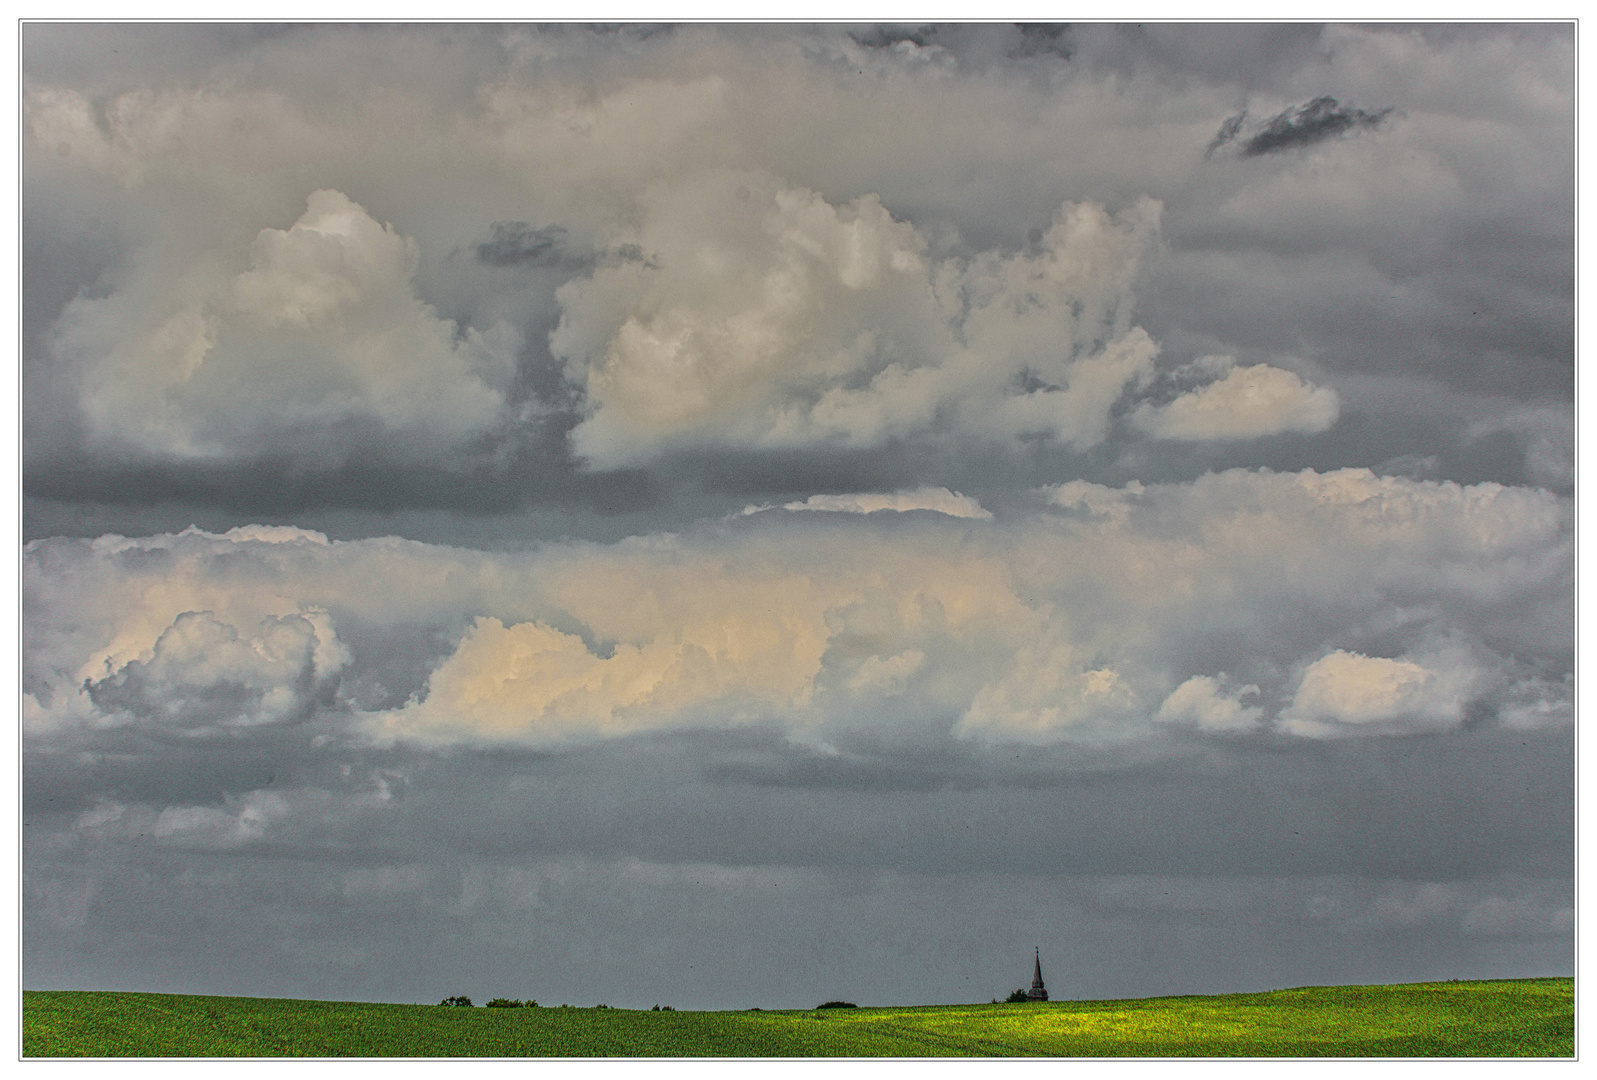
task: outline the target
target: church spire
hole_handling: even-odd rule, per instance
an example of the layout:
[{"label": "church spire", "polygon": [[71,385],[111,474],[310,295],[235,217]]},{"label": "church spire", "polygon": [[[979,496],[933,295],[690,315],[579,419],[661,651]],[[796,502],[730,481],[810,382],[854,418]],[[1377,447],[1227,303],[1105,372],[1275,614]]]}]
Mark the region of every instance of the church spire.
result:
[{"label": "church spire", "polygon": [[1038,1001],[1048,1001],[1048,994],[1043,981],[1040,966],[1040,948],[1034,948],[1034,976],[1031,987],[1027,995],[1029,1000]]}]

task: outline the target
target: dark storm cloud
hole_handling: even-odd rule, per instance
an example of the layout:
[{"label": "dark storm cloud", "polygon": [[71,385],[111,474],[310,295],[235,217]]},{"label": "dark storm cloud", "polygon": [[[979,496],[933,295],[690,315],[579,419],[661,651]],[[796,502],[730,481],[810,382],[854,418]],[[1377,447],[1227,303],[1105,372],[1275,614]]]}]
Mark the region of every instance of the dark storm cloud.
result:
[{"label": "dark storm cloud", "polygon": [[150,77],[149,52],[158,49],[163,56],[159,69],[168,79],[201,75],[232,56],[248,54],[266,46],[303,40],[309,28],[293,24],[193,23],[176,35],[169,24],[32,22],[20,36],[19,49],[23,64],[31,71],[52,73],[56,77],[80,83],[111,85]]},{"label": "dark storm cloud", "polygon": [[1209,157],[1218,149],[1236,137],[1246,120],[1246,111],[1228,118],[1223,122],[1218,132],[1205,150],[1205,158]]},{"label": "dark storm cloud", "polygon": [[637,244],[626,243],[609,250],[598,252],[583,249],[573,243],[566,228],[558,225],[548,225],[536,228],[524,221],[493,222],[489,239],[474,245],[475,259],[484,265],[500,269],[521,267],[564,271],[569,275],[591,270],[598,265],[612,266],[630,262],[643,264],[654,270],[658,267]]},{"label": "dark storm cloud", "polygon": [[1022,24],[922,24],[880,25],[848,32],[849,39],[869,50],[939,49],[962,64],[978,68],[1005,61],[1026,61],[1043,56],[1068,60],[1073,52],[1073,27],[1064,23],[1026,23]]},{"label": "dark storm cloud", "polygon": [[880,26],[863,31],[851,32],[850,37],[859,44],[870,49],[885,49],[901,43],[907,43],[921,48],[936,43],[939,36],[939,28],[934,25],[900,27]]},{"label": "dark storm cloud", "polygon": [[1321,62],[1331,27],[1307,23],[1148,23],[1132,24],[1081,23],[1071,27],[1070,39],[1076,63],[1104,74],[1114,72],[1123,77],[1154,80],[1169,92],[1188,93],[1198,86],[1255,88],[1289,83],[1297,72]]},{"label": "dark storm cloud", "polygon": [[[1378,127],[1393,111],[1393,106],[1373,112],[1341,105],[1331,96],[1325,94],[1301,106],[1289,108],[1264,121],[1257,131],[1240,142],[1240,153],[1246,158],[1298,149],[1341,136],[1351,131]],[[1206,156],[1237,138],[1247,120],[1247,112],[1241,112],[1225,120],[1206,151]]]},{"label": "dark storm cloud", "polygon": [[[1569,896],[1557,876],[1573,843],[1568,736],[1465,735],[1333,746],[1312,757],[1217,744],[1183,760],[1133,767],[1067,759],[967,761],[960,778],[924,787],[748,783],[706,766],[707,760],[791,756],[777,742],[743,736],[631,741],[565,756],[297,750],[200,758],[197,747],[174,747],[169,783],[106,759],[29,756],[25,964],[38,984],[256,994],[324,993],[387,1000],[436,1000],[470,977],[474,995],[507,992],[512,972],[463,948],[483,934],[514,955],[539,1000],[647,1006],[629,993],[706,1007],[807,1006],[840,958],[811,959],[760,991],[713,962],[714,953],[788,949],[780,928],[797,918],[813,941],[846,952],[857,936],[811,924],[844,913],[867,947],[969,923],[972,903],[984,911],[982,941],[963,962],[911,981],[931,1000],[985,1000],[1005,988],[943,982],[997,964],[1011,935],[1057,943],[1050,983],[1084,996],[1253,989],[1337,979],[1450,977],[1449,963],[1468,975],[1556,971],[1566,962]],[[602,962],[603,944],[630,942],[642,903],[647,910],[654,950],[671,950],[674,988],[654,985],[655,965]],[[1125,954],[1127,935],[1174,944],[1189,930],[1208,946],[1180,945],[1178,969]],[[869,993],[904,995],[908,973],[886,968]],[[1215,941],[1247,941],[1248,964],[1236,969]],[[175,933],[191,943],[150,966]],[[660,925],[696,927],[700,936],[659,935]],[[1054,777],[1040,786],[1016,780],[1046,768]],[[411,960],[392,954],[401,937]],[[894,918],[877,908],[892,895]]]},{"label": "dark storm cloud", "polygon": [[[1314,878],[935,876],[886,871],[845,873],[581,860],[405,861],[376,852],[359,864],[217,852],[168,854],[125,844],[108,850],[95,874],[40,851],[23,900],[35,917],[21,940],[29,987],[144,990],[433,1003],[452,993],[643,1008],[659,1002],[682,1008],[807,1008],[839,996],[868,1005],[986,1002],[1030,978],[1030,943],[1042,943],[1045,976],[1055,999],[1263,990],[1290,986],[1500,977],[1569,970],[1572,893],[1564,881],[1510,877],[1447,884]],[[697,934],[663,934],[662,927],[693,927]]]},{"label": "dark storm cloud", "polygon": [[562,489],[573,499],[585,499],[600,490],[638,492],[638,474],[610,474],[601,480],[577,480],[566,470],[528,468],[547,462],[538,450],[559,452],[558,433],[543,445],[533,444],[508,461],[467,464],[457,468],[421,467],[397,471],[377,451],[337,468],[308,473],[295,462],[268,459],[239,464],[84,468],[45,462],[32,469],[26,488],[29,495],[47,499],[87,500],[134,505],[184,501],[213,505],[234,514],[262,513],[276,515],[318,511],[333,507],[380,511],[412,507],[500,513],[533,501],[559,503]]},{"label": "dark storm cloud", "polygon": [[573,258],[567,247],[567,230],[557,225],[535,228],[525,221],[493,223],[491,237],[475,246],[476,258],[485,264],[501,268],[519,266],[556,267],[564,265],[582,265],[585,260]]},{"label": "dark storm cloud", "polygon": [[1049,23],[1015,24],[1020,33],[1020,41],[1009,54],[1018,57],[1027,57],[1045,54],[1052,54],[1068,60],[1073,53],[1071,27],[1067,24]]},{"label": "dark storm cloud", "polygon": [[563,754],[456,752],[444,754],[312,742],[313,728],[214,745],[185,741],[166,745],[161,762],[87,749],[29,756],[27,818],[42,830],[64,828],[108,799],[129,808],[124,821],[139,821],[137,808],[225,808],[269,790],[286,801],[279,821],[259,838],[284,855],[345,847],[377,829],[390,838],[391,856],[435,862],[447,853],[505,858],[592,857],[676,864],[892,869],[912,873],[1133,874],[1339,876],[1444,880],[1561,873],[1573,849],[1573,784],[1568,733],[1479,732],[1328,744],[1308,754],[1223,740],[1202,741],[1131,764],[1113,755],[1058,749],[1017,756],[952,746],[919,766],[914,756],[857,761],[853,779],[818,772],[810,753],[755,733],[646,737]]},{"label": "dark storm cloud", "polygon": [[870,454],[839,448],[779,451],[752,451],[735,456],[699,451],[672,455],[661,463],[660,474],[692,475],[705,490],[744,500],[768,499],[783,502],[821,492],[845,493],[855,491],[894,490],[912,485],[923,474],[927,454],[938,454],[941,448],[922,442],[888,446]]},{"label": "dark storm cloud", "polygon": [[[1159,287],[1143,307],[1150,326],[1158,329],[1197,310],[1210,311],[1212,336],[1179,337],[1189,355],[1228,344],[1235,355],[1244,341],[1257,356],[1297,353],[1306,333],[1323,344],[1348,386],[1357,387],[1357,376],[1385,376],[1395,380],[1424,379],[1437,389],[1427,409],[1418,398],[1408,400],[1433,424],[1457,423],[1463,401],[1452,394],[1571,402],[1573,390],[1574,300],[1564,285],[1542,292],[1509,288],[1472,275],[1456,277],[1429,272],[1414,275],[1397,266],[1383,271],[1340,254],[1314,260],[1298,252],[1233,251],[1218,259],[1190,250],[1171,254],[1156,272]],[[1527,271],[1572,253],[1563,240],[1549,249],[1525,252]],[[1482,258],[1506,274],[1516,259],[1508,252],[1482,252]],[[1270,316],[1291,309],[1292,326]],[[1395,370],[1389,358],[1401,351],[1404,367]],[[1217,248],[1230,239],[1215,237]]]}]

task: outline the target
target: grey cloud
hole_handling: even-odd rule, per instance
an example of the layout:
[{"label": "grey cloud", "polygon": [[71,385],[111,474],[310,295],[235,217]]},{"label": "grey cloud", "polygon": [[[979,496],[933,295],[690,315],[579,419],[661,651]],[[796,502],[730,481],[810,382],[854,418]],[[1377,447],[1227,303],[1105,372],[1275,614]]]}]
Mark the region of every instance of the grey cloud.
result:
[{"label": "grey cloud", "polygon": [[1324,61],[1328,27],[1309,23],[1151,23],[1133,24],[1084,23],[1071,27],[1076,63],[1102,73],[1116,72],[1122,77],[1151,79],[1168,91],[1189,93],[1200,87],[1250,90],[1289,87],[1300,72]]},{"label": "grey cloud", "polygon": [[879,26],[863,31],[850,32],[850,36],[854,41],[868,49],[883,49],[890,48],[902,42],[921,48],[934,44],[939,36],[939,28],[933,25],[899,27]]},{"label": "grey cloud", "polygon": [[848,35],[853,42],[872,51],[888,51],[915,56],[919,50],[935,49],[938,54],[952,58],[963,68],[982,71],[995,63],[1032,60],[1045,56],[1067,61],[1074,51],[1073,28],[1065,23],[979,24],[938,23],[930,24],[877,25],[863,30],[849,30]]},{"label": "grey cloud", "polygon": [[[1014,981],[1005,943],[1016,936],[1055,951],[1048,977],[1058,996],[1099,997],[1257,989],[1322,982],[1547,974],[1570,969],[1570,882],[1562,874],[1573,839],[1569,736],[1492,737],[1483,733],[1331,747],[1310,759],[1271,750],[1200,755],[1178,770],[1033,761],[1056,779],[1031,790],[1008,785],[998,760],[959,783],[920,790],[757,785],[695,775],[705,757],[783,753],[758,743],[620,744],[562,760],[513,755],[346,757],[351,773],[289,774],[201,800],[95,802],[51,812],[45,799],[81,783],[81,766],[29,757],[23,963],[30,985],[432,1001],[459,988],[479,998],[513,991],[549,1003],[802,1008],[832,978],[877,1002],[985,1001]],[[747,951],[762,958],[749,970],[718,966],[714,958]],[[252,806],[276,808],[243,830],[225,824]],[[793,956],[779,987],[768,982],[772,955]],[[959,964],[946,964],[947,941],[962,941]],[[694,928],[692,934],[660,935],[659,925]],[[168,808],[166,836],[148,834]]]},{"label": "grey cloud", "polygon": [[[681,1008],[806,1008],[841,995],[868,1005],[987,1002],[1030,977],[1024,944],[1041,943],[1048,986],[1058,999],[1263,990],[1302,985],[1508,977],[1572,971],[1568,933],[1573,891],[1566,881],[1507,876],[1433,886],[1397,879],[1125,877],[812,872],[703,864],[674,866],[581,859],[419,863],[395,856],[348,869],[312,859],[262,859],[212,853],[164,857],[140,854],[92,868],[64,861],[42,862],[22,901],[37,920],[22,936],[22,962],[32,989],[77,987],[434,1003],[447,992],[638,1008],[661,1002]],[[695,928],[693,936],[660,934],[662,926]],[[314,924],[293,919],[295,910],[322,913]]]},{"label": "grey cloud", "polygon": [[[1303,105],[1289,108],[1255,125],[1257,130],[1240,141],[1239,148],[1243,157],[1255,157],[1297,149],[1339,137],[1352,131],[1378,127],[1394,110],[1390,107],[1371,112],[1340,104],[1334,97],[1323,95]],[[1248,118],[1244,112],[1230,117],[1223,123],[1206,151],[1206,156],[1237,139]]]},{"label": "grey cloud", "polygon": [[1068,24],[1048,23],[1016,24],[1021,40],[1012,50],[1010,55],[1021,57],[1052,54],[1068,60],[1073,54],[1072,29]]},{"label": "grey cloud", "polygon": [[1430,479],[1437,475],[1439,462],[1437,455],[1433,454],[1423,456],[1411,453],[1395,456],[1373,467],[1373,471],[1382,475],[1405,476],[1417,479]]},{"label": "grey cloud", "polygon": [[1205,151],[1205,157],[1211,157],[1216,150],[1233,140],[1240,131],[1246,119],[1246,112],[1242,112],[1226,119]]},{"label": "grey cloud", "polygon": [[502,268],[520,266],[555,267],[573,263],[567,247],[567,230],[557,225],[535,228],[525,221],[510,222],[494,222],[490,239],[476,245],[475,253],[478,260],[488,265]]},{"label": "grey cloud", "polygon": [[[1550,878],[1566,873],[1574,841],[1569,731],[1482,731],[1318,744],[1313,754],[1285,753],[1283,743],[1191,738],[1181,749],[1134,759],[1063,747],[1026,754],[980,752],[954,745],[928,754],[852,753],[844,765],[822,765],[813,752],[758,733],[702,733],[666,740],[648,736],[557,755],[472,751],[437,754],[404,749],[375,750],[299,737],[237,744],[226,754],[188,743],[134,755],[87,751],[28,756],[30,829],[73,831],[109,842],[173,806],[225,811],[274,793],[282,810],[252,843],[265,853],[359,864],[359,845],[383,837],[384,857],[570,858],[635,859],[665,865],[786,866],[923,873],[1321,875],[1449,881],[1513,874]],[[96,810],[107,800],[128,809],[116,819]]]}]

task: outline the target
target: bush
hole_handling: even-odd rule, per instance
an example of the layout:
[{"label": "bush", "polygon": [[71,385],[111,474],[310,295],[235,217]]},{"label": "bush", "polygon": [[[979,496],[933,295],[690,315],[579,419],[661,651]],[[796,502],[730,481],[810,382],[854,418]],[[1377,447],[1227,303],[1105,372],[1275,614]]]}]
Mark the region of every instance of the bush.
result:
[{"label": "bush", "polygon": [[1025,1003],[1030,1001],[1029,994],[1027,989],[1022,988],[1014,991],[1005,999],[1007,1003]]},{"label": "bush", "polygon": [[486,1002],[486,1007],[491,1008],[535,1008],[540,1007],[535,1000],[529,999],[524,1001],[514,999],[496,998]]},{"label": "bush", "polygon": [[470,998],[465,996],[452,996],[444,999],[439,1006],[456,1007],[471,1007],[472,1003]]},{"label": "bush", "polygon": [[856,1004],[844,1001],[830,1001],[822,1004],[816,1008],[820,1009],[849,1008],[857,1008]]}]

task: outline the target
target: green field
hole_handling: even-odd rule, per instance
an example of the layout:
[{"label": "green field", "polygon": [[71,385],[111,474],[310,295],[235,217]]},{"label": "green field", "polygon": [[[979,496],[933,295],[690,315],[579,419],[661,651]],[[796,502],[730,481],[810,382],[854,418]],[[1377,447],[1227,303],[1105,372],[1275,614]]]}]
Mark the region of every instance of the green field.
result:
[{"label": "green field", "polygon": [[626,1057],[1195,1056],[1570,1057],[1574,1053],[1573,979],[1557,978],[1291,989],[1265,993],[1124,1000],[784,1011],[638,1011],[603,1008],[471,1008],[109,992],[25,991],[23,997],[23,1052],[25,1057],[389,1057]]}]

